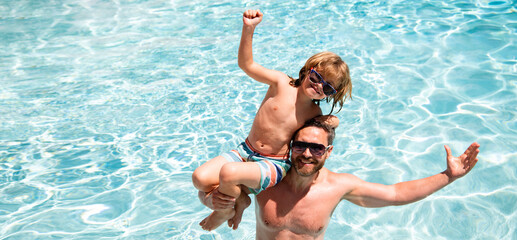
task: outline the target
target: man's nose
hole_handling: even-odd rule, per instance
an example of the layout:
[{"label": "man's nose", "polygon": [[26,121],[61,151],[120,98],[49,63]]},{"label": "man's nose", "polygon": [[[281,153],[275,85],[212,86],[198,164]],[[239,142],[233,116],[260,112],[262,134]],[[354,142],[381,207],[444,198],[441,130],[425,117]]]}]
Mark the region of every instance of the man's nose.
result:
[{"label": "man's nose", "polygon": [[310,150],[307,146],[307,149],[306,147],[303,153],[303,156],[308,157],[312,156],[311,152],[310,154]]}]

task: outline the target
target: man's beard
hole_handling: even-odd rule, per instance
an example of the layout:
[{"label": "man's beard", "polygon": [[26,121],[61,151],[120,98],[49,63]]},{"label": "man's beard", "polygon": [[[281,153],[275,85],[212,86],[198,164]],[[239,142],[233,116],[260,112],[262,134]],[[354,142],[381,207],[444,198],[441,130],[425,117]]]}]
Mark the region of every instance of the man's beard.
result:
[{"label": "man's beard", "polygon": [[[324,163],[324,161],[319,161],[321,162],[316,161],[311,158],[306,158],[302,156],[300,156],[294,160],[293,165],[294,166],[292,166],[298,175],[305,177],[307,177],[311,176],[315,174],[323,167]],[[299,169],[299,164],[301,163],[303,164],[302,160],[304,160],[306,159],[312,162],[311,164],[306,164]]]}]

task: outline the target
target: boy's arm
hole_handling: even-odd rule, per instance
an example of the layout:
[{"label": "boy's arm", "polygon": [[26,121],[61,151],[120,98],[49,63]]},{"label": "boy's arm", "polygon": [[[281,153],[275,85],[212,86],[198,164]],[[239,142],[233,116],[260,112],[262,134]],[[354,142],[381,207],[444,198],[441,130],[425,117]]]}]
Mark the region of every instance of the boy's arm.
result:
[{"label": "boy's arm", "polygon": [[253,60],[252,47],[252,42],[254,31],[256,26],[261,22],[263,14],[258,10],[248,10],[243,13],[243,23],[242,34],[239,48],[238,57],[238,64],[241,69],[249,76],[254,79],[260,82],[272,85],[276,83],[281,79],[284,74],[278,71],[271,70],[264,67],[260,65]]},{"label": "boy's arm", "polygon": [[352,190],[343,196],[343,198],[361,206],[368,207],[380,207],[392,205],[402,205],[414,202],[420,200],[437,191],[461,177],[465,175],[474,167],[478,160],[476,157],[479,152],[479,143],[472,143],[464,153],[458,157],[452,156],[449,146],[445,146],[447,154],[447,170],[441,173],[425,178],[411,181],[403,182],[388,186],[380,184],[366,182],[359,179],[354,179],[354,186]]}]

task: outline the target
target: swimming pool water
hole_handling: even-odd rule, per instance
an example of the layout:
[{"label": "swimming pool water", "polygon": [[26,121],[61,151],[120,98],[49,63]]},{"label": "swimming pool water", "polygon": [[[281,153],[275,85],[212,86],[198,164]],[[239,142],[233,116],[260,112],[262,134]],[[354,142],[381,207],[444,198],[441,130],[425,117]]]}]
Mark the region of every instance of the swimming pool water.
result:
[{"label": "swimming pool water", "polygon": [[[260,8],[265,15],[255,34],[254,43],[255,60],[268,68],[279,70],[295,77],[305,60],[315,53],[326,50],[339,54],[350,66],[353,83],[353,97],[337,115],[341,121],[334,150],[326,165],[331,171],[352,173],[366,180],[387,184],[430,176],[445,169],[444,144],[449,144],[457,156],[475,140],[481,144],[480,162],[471,173],[422,201],[404,206],[368,210],[344,201],[336,208],[325,239],[517,239],[517,134],[516,108],[517,104],[517,11],[514,1],[312,1],[217,1],[156,1],[0,0],[0,239],[254,239],[255,229],[254,206],[246,210],[242,225],[235,232],[224,226],[209,234],[197,225],[210,211],[200,204],[190,178],[193,170],[205,161],[236,146],[246,136],[267,87],[250,79],[237,67],[237,52],[244,9]],[[322,104],[325,113],[331,109]]]}]

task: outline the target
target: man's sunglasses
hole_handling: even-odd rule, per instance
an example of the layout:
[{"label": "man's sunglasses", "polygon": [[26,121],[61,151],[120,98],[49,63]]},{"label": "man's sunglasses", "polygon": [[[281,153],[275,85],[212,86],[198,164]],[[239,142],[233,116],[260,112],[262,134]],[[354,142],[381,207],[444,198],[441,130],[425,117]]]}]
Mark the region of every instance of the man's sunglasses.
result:
[{"label": "man's sunglasses", "polygon": [[323,91],[326,96],[329,96],[334,94],[337,92],[330,84],[325,81],[324,80],[322,76],[313,68],[312,67],[310,71],[311,75],[313,73],[316,75],[318,79],[317,80],[309,76],[309,80],[313,83],[318,84],[318,83],[322,83]]},{"label": "man's sunglasses", "polygon": [[299,141],[292,141],[291,144],[291,148],[294,153],[299,153],[297,154],[303,153],[308,147],[312,155],[319,157],[323,155],[331,146],[332,145],[330,145],[326,147],[324,145],[315,143],[311,143]]}]

